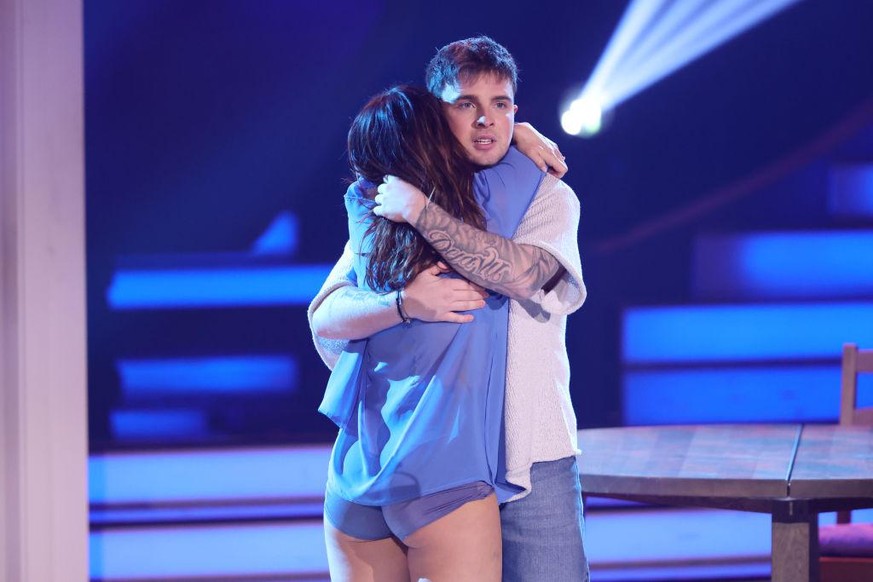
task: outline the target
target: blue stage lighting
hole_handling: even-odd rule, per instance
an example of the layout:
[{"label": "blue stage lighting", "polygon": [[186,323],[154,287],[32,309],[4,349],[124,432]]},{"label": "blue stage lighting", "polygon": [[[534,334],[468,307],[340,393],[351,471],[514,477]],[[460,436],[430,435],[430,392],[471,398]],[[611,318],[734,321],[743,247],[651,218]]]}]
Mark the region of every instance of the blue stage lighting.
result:
[{"label": "blue stage lighting", "polygon": [[702,297],[731,297],[736,299],[759,298],[859,298],[873,296],[873,230],[856,231],[747,233],[728,235],[703,235],[696,240],[693,259],[695,292]]},{"label": "blue stage lighting", "polygon": [[594,117],[588,104],[597,103],[601,111],[611,111],[617,105],[700,56],[800,0],[633,0],[627,9],[600,60],[579,95],[567,105],[561,119],[564,130],[573,135],[593,135],[599,128],[599,124],[590,124],[583,121]]},{"label": "blue stage lighting", "polygon": [[840,375],[839,365],[830,366],[730,367],[679,369],[633,370],[624,373],[623,400],[624,423],[632,425],[715,423],[792,422],[835,422],[838,416]]},{"label": "blue stage lighting", "polygon": [[108,303],[114,309],[162,309],[241,306],[286,305],[306,305],[314,297],[329,273],[332,265],[307,265],[303,266],[284,266],[223,268],[161,269],[121,270],[117,271],[107,292]]},{"label": "blue stage lighting", "polygon": [[873,303],[853,303],[701,306],[634,308],[625,311],[623,321],[623,360],[629,364],[749,361],[823,359],[838,360],[843,343],[851,341],[861,345],[873,345]]},{"label": "blue stage lighting", "polygon": [[113,435],[117,438],[125,440],[152,439],[170,435],[174,437],[199,437],[208,433],[208,420],[203,410],[191,410],[173,409],[171,410],[113,410],[110,415],[110,422]]},{"label": "blue stage lighting", "polygon": [[233,356],[217,357],[120,360],[117,365],[121,385],[126,397],[134,398],[172,393],[177,394],[249,392],[272,393],[291,392],[295,388],[297,374],[296,363],[288,356],[259,355],[255,356]]},{"label": "blue stage lighting", "polygon": [[313,572],[328,572],[321,520],[292,523],[263,523],[230,525],[153,527],[110,529],[92,532],[90,536],[90,576],[92,580],[159,580],[163,579],[206,580],[313,580]]},{"label": "blue stage lighting", "polygon": [[257,254],[273,254],[292,255],[296,252],[298,245],[298,234],[299,228],[296,215],[286,211],[278,214],[264,232],[253,245],[253,252]]},{"label": "blue stage lighting", "polygon": [[310,445],[312,446],[246,448],[222,450],[195,450],[118,452],[91,455],[89,462],[89,501],[92,505],[105,506],[121,505],[126,506],[178,505],[183,502],[224,502],[228,504],[261,499],[314,499],[323,494],[330,449],[330,445]]}]

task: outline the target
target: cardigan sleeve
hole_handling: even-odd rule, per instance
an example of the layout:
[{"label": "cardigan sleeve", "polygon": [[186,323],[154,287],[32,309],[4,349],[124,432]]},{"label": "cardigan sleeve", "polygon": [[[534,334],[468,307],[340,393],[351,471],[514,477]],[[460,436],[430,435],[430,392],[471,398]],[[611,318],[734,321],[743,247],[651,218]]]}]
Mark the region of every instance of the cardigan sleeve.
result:
[{"label": "cardigan sleeve", "polygon": [[536,246],[548,252],[558,260],[565,270],[564,274],[553,288],[547,292],[540,290],[531,300],[549,313],[566,315],[575,311],[584,303],[587,293],[583,278],[577,236],[580,213],[580,204],[573,190],[566,184],[550,175],[546,175],[534,199],[519,225],[513,240],[518,243]]},{"label": "cardigan sleeve", "polygon": [[312,316],[315,311],[331,293],[340,288],[347,286],[354,286],[356,282],[354,271],[354,260],[349,241],[344,248],[343,253],[333,268],[319,291],[310,303],[307,312],[307,318],[309,323],[313,341],[317,352],[329,369],[333,369],[339,356],[348,344],[348,340],[335,340],[323,338],[315,334],[312,330]]}]

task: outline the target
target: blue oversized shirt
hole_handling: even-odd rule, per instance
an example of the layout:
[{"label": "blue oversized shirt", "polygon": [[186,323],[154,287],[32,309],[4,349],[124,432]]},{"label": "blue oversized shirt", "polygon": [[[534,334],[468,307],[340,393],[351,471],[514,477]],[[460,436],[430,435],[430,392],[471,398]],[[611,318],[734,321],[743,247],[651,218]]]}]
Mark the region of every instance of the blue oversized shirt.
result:
[{"label": "blue oversized shirt", "polygon": [[[475,321],[465,324],[413,322],[408,325],[396,325],[364,340],[351,341],[335,366],[319,409],[341,427],[330,459],[327,488],[347,500],[368,505],[383,505],[404,501],[476,481],[492,484],[501,502],[518,492],[519,488],[506,481],[503,463],[503,402],[505,386],[508,298],[491,292],[484,308],[474,311]],[[484,210],[487,230],[511,238],[545,175],[527,158],[512,147],[499,164],[476,173],[473,191]],[[354,276],[363,289],[369,240],[365,233],[374,216],[368,211],[372,204],[358,182],[346,192],[351,247],[355,253]]]}]

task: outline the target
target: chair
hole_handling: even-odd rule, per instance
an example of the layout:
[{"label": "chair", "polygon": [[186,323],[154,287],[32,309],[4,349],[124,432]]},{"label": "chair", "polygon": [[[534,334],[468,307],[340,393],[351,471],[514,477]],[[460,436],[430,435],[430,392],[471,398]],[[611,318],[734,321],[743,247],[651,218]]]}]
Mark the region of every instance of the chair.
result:
[{"label": "chair", "polygon": [[[837,525],[822,527],[819,534],[820,554],[820,570],[822,582],[853,582],[873,580],[873,524],[863,523],[851,523],[851,512],[845,511],[837,514]],[[873,373],[873,349],[860,349],[854,344],[845,344],[843,348],[840,409],[839,425],[866,425],[873,426],[873,406],[861,407],[857,405],[858,373]]]}]

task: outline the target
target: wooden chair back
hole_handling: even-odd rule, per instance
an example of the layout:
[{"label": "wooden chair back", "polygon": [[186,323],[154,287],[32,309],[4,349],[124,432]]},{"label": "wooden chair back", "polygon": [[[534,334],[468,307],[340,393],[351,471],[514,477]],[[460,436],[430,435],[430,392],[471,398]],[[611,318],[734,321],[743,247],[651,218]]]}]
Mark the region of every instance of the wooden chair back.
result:
[{"label": "wooden chair back", "polygon": [[843,345],[841,392],[839,421],[841,425],[868,425],[873,426],[873,406],[857,407],[858,395],[858,373],[873,373],[873,349],[859,349],[856,344],[848,343]]}]

